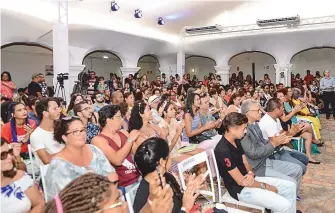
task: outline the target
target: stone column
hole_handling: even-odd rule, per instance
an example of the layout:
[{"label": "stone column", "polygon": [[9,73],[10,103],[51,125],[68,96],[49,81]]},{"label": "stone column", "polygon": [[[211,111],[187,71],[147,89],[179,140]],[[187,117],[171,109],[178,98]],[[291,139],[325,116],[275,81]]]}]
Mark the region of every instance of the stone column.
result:
[{"label": "stone column", "polygon": [[291,86],[291,75],[293,64],[274,64],[274,67],[276,71],[276,84],[282,83],[286,86]]},{"label": "stone column", "polygon": [[122,84],[124,84],[124,80],[131,74],[133,75],[141,69],[140,67],[120,67],[120,68],[122,75]]},{"label": "stone column", "polygon": [[[69,49],[68,26],[68,1],[58,1],[55,5],[58,9],[58,18],[54,21],[53,28],[53,63],[54,75],[53,84],[59,87],[59,83],[57,84],[57,76],[61,76],[58,74],[65,74],[69,75]],[[69,80],[64,80],[64,93],[62,89],[57,88],[55,96],[62,97],[68,104],[70,100],[70,96],[71,90]]]},{"label": "stone column", "polygon": [[177,53],[177,73],[180,77],[182,80],[182,78],[185,73],[185,53],[182,51],[181,51]]},{"label": "stone column", "polygon": [[219,75],[221,78],[221,84],[224,85],[228,85],[229,83],[229,77],[230,67],[232,66],[228,65],[226,66],[214,66],[214,68],[216,71],[216,75]]}]

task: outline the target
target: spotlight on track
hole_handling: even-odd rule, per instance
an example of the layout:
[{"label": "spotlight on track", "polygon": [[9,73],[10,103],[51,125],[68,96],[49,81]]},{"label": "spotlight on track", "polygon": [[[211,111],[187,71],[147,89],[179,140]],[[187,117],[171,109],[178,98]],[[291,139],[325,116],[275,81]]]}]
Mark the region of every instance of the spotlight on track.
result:
[{"label": "spotlight on track", "polygon": [[137,18],[142,18],[142,11],[138,9],[136,10],[135,11],[134,17]]},{"label": "spotlight on track", "polygon": [[166,22],[162,19],[164,18],[159,17],[158,20],[158,25],[164,25],[165,23]]},{"label": "spotlight on track", "polygon": [[120,8],[116,2],[114,1],[115,2],[111,2],[111,11],[118,11]]}]

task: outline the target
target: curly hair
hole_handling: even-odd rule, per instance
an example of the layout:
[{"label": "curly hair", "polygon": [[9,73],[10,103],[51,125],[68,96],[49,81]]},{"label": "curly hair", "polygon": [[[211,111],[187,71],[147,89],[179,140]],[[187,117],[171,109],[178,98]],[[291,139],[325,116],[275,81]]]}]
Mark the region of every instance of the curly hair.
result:
[{"label": "curly hair", "polygon": [[[80,213],[93,213],[100,210],[103,205],[110,199],[111,195],[110,185],[113,184],[107,177],[93,173],[88,173],[83,175],[69,183],[58,195],[60,200],[62,204],[63,212]],[[57,209],[55,199],[53,199],[46,204],[45,213],[57,213]]]},{"label": "curly hair", "polygon": [[[54,129],[54,137],[55,141],[59,142],[59,143],[63,144],[65,143],[63,139],[62,138],[63,134],[64,136],[68,130],[71,123],[75,121],[79,121],[81,122],[80,118],[76,117],[67,117],[62,119],[61,119],[55,122]],[[66,119],[67,118],[69,119]]]}]

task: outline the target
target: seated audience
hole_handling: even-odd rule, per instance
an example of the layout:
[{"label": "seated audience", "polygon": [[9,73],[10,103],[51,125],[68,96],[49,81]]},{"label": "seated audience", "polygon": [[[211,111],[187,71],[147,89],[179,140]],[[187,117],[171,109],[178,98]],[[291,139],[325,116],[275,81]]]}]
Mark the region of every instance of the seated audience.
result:
[{"label": "seated audience", "polygon": [[265,177],[263,176],[277,178],[291,181],[297,184],[297,193],[298,195],[300,183],[303,171],[299,165],[285,161],[277,160],[274,159],[273,154],[276,150],[276,148],[282,145],[290,142],[291,139],[292,138],[284,135],[275,136],[271,143],[268,139],[264,139],[260,128],[257,122],[261,119],[261,110],[258,102],[254,100],[247,100],[242,103],[241,109],[241,113],[245,115],[248,119],[248,125],[246,134],[241,141],[241,144],[249,164],[256,176]]},{"label": "seated audience", "polygon": [[111,104],[115,105],[119,105],[120,103],[124,102],[123,93],[119,90],[118,90],[112,93],[112,100]]},{"label": "seated audience", "polygon": [[235,93],[230,97],[230,101],[228,103],[228,110],[227,108],[228,112],[226,113],[236,112],[240,112],[240,107],[242,100],[242,98],[239,93]]},{"label": "seated audience", "polygon": [[61,112],[60,111],[60,106],[57,98],[42,98],[38,103],[36,107],[36,111],[38,116],[41,120],[40,126],[36,128],[36,130],[32,133],[30,138],[32,151],[34,152],[35,156],[39,162],[40,165],[49,164],[52,158],[64,148],[64,144],[58,143],[54,138],[54,122],[59,120]]},{"label": "seated audience", "polygon": [[221,176],[230,195],[237,200],[250,204],[261,206],[271,210],[276,213],[296,213],[296,185],[292,182],[275,178],[254,176],[250,165],[249,165],[243,150],[240,140],[244,137],[248,120],[246,116],[239,113],[233,112],[226,116],[223,122],[224,134],[221,140],[215,149],[215,153],[220,175]]},{"label": "seated audience", "polygon": [[[196,189],[199,189],[203,181],[203,176],[201,175],[196,178],[192,177],[188,182],[187,189],[183,194],[178,183],[174,176],[167,172],[171,165],[171,161],[169,157],[169,148],[168,144],[164,139],[160,138],[153,137],[146,140],[139,146],[135,154],[134,159],[137,166],[141,173],[143,178],[140,183],[134,202],[134,212],[139,212],[146,204],[149,197],[149,189],[151,184],[155,183],[158,178],[161,182],[159,183],[162,188],[167,186],[164,183],[169,184],[173,190],[173,208],[172,213],[178,213],[182,211],[189,212],[192,208],[199,193]],[[165,182],[163,182],[163,177],[165,178]]]},{"label": "seated audience", "polygon": [[156,95],[151,96],[148,100],[148,105],[150,106],[153,119],[153,122],[151,122],[155,125],[159,125],[157,124],[163,120],[163,119],[158,111],[158,105],[160,102],[160,96]]},{"label": "seated audience", "polygon": [[79,177],[68,184],[66,187],[53,197],[53,199],[48,202],[46,206],[45,213],[61,213],[59,212],[70,213],[82,212],[89,213],[101,212],[116,213],[128,213],[127,203],[121,199],[122,197],[118,189],[118,182],[116,174],[112,178],[108,178],[104,176],[92,173],[88,173]]},{"label": "seated audience", "polygon": [[1,211],[8,213],[24,213],[28,212],[35,213],[39,213],[43,212],[44,208],[45,202],[41,194],[28,174],[27,174],[22,170],[19,169],[14,165],[22,163],[21,159],[18,163],[17,159],[19,159],[20,150],[15,147],[11,148],[7,141],[3,138],[1,138]]},{"label": "seated audience", "polygon": [[152,124],[153,116],[152,118],[152,113],[150,109],[150,105],[145,104],[144,100],[139,102],[136,102],[132,110],[130,119],[129,120],[129,132],[135,131],[139,131],[140,135],[133,146],[132,152],[135,153],[136,150],[139,145],[146,139],[153,137],[157,137],[166,138],[167,134],[166,130],[164,130],[157,126]]},{"label": "seated audience", "polygon": [[107,105],[105,102],[104,95],[103,93],[99,92],[95,92],[92,97],[92,98],[94,102],[94,112],[99,112],[99,110],[103,107]]},{"label": "seated audience", "polygon": [[101,133],[98,136],[94,137],[91,144],[97,146],[105,155],[111,164],[114,166],[119,177],[119,182],[120,186],[126,187],[126,191],[129,191],[133,187],[138,184],[138,180],[140,175],[138,171],[135,166],[131,152],[134,143],[137,139],[140,133],[137,131],[132,131],[130,134],[124,130],[121,130],[122,118],[119,106],[115,105],[108,105],[99,110],[99,122],[102,129]]},{"label": "seated audience", "polygon": [[92,119],[94,115],[89,104],[85,101],[84,101],[75,105],[73,111],[74,109],[74,114],[79,117],[83,124],[86,128],[86,143],[89,144],[90,144],[92,139],[99,134],[100,130],[99,126],[93,123],[92,120]]},{"label": "seated audience", "polygon": [[[273,98],[268,101],[266,108],[268,112],[261,119],[259,123],[260,128],[264,139],[268,139],[272,142],[274,140],[274,136],[279,135],[283,133],[289,136],[294,136],[301,131],[303,127],[301,124],[293,126],[292,124],[292,128],[289,128],[288,131],[283,131],[279,118],[283,113],[283,106],[280,100],[276,98]],[[309,160],[308,156],[303,153],[293,150],[286,148],[282,147],[273,155],[276,160],[281,160],[286,161],[300,165],[303,170],[303,174],[305,174]]]},{"label": "seated audience", "polygon": [[8,123],[5,123],[1,130],[1,137],[5,138],[9,143],[16,142],[20,143],[22,144],[21,148],[21,152],[22,156],[25,160],[29,158],[28,154],[28,150],[29,138],[31,134],[36,127],[35,121],[28,119],[27,114],[26,106],[24,104],[20,103],[12,103],[9,107],[9,115],[13,114],[12,115],[12,117]]},{"label": "seated audience", "polygon": [[36,111],[36,106],[39,101],[40,100],[35,97],[32,96],[28,98],[28,107],[32,110],[28,112],[28,119],[30,119],[34,121],[35,121],[36,126],[38,127],[40,124],[40,119],[39,119],[37,114]]},{"label": "seated audience", "polygon": [[86,129],[79,118],[71,117],[66,117],[55,123],[54,134],[55,140],[62,144],[66,143],[64,149],[53,157],[47,171],[46,177],[53,177],[46,179],[48,201],[50,200],[58,193],[69,183],[76,178],[87,173],[92,172],[106,176],[112,175],[115,170],[110,164],[102,151],[95,146],[86,144]]},{"label": "seated audience", "polygon": [[80,94],[73,94],[71,98],[70,103],[68,107],[67,112],[68,116],[74,116],[74,113],[73,109],[75,105],[83,101],[84,99],[82,95]]}]

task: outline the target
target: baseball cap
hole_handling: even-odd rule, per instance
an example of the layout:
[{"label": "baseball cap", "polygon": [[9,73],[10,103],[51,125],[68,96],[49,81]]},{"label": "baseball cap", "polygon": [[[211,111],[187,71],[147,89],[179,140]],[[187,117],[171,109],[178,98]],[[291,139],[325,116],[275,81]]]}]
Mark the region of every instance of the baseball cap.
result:
[{"label": "baseball cap", "polygon": [[148,100],[148,104],[150,104],[155,103],[153,102],[159,98],[160,97],[156,95],[152,95],[154,96],[150,96]]}]

